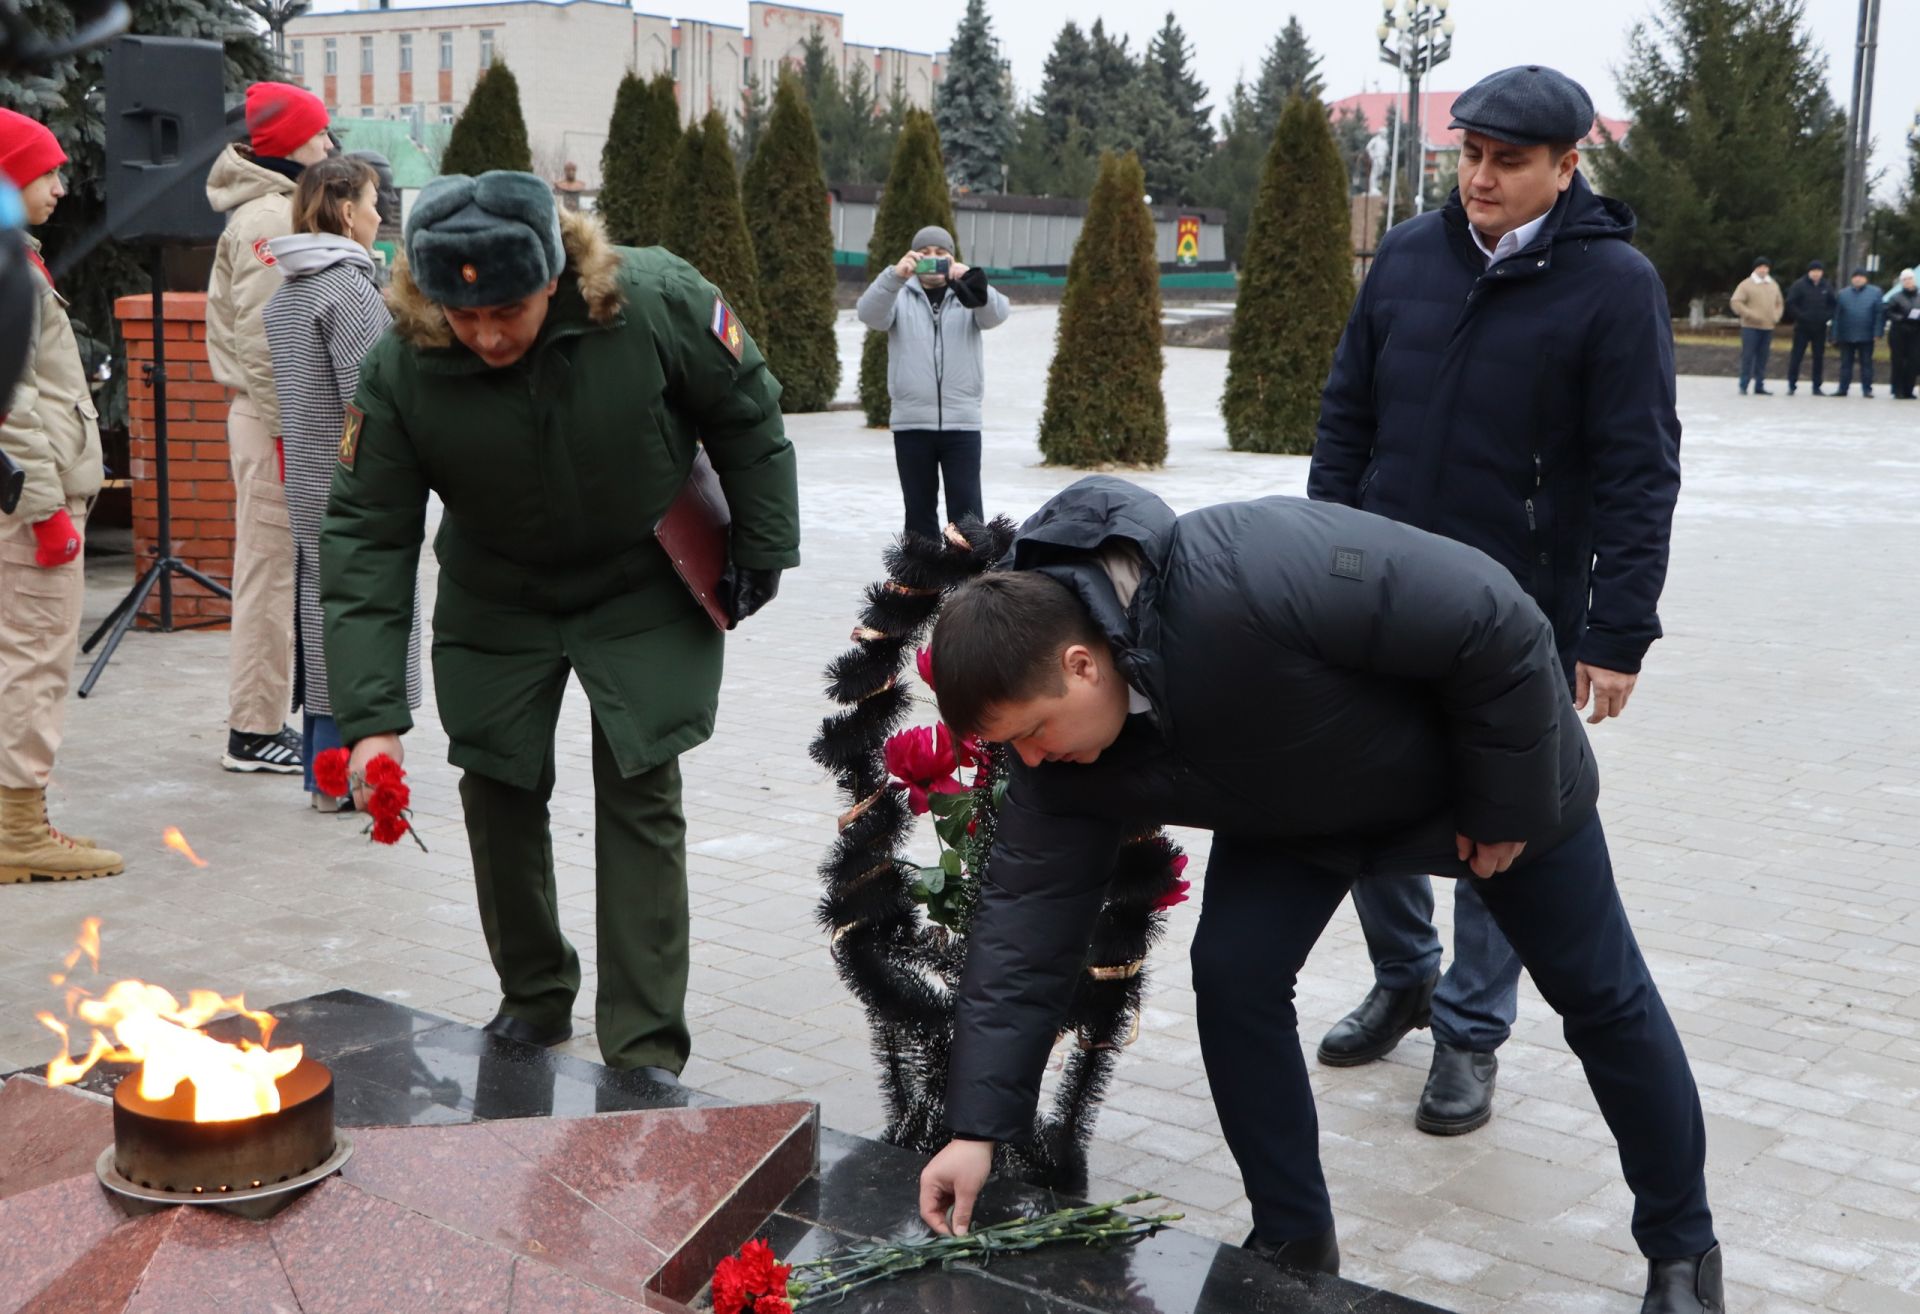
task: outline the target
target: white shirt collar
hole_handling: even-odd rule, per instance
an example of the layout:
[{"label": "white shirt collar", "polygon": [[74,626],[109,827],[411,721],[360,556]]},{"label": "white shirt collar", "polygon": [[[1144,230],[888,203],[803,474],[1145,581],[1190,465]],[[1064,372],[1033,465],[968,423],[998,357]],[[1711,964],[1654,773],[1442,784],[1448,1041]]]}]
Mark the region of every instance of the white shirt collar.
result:
[{"label": "white shirt collar", "polygon": [[1527,247],[1538,234],[1551,211],[1549,211],[1505,234],[1490,248],[1476,226],[1469,224],[1469,230],[1476,245],[1491,265]]}]

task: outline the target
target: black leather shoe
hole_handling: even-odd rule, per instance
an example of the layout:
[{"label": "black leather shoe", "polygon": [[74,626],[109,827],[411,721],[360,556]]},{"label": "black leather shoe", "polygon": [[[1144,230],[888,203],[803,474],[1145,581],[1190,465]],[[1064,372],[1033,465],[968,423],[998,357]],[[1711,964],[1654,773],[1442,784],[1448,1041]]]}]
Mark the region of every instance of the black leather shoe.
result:
[{"label": "black leather shoe", "polygon": [[1762,387],[1756,386],[1753,390],[1753,394],[1757,396],[1771,396],[1775,395],[1772,391]]},{"label": "black leather shoe", "polygon": [[547,1030],[518,1017],[499,1013],[482,1028],[487,1033],[507,1039],[541,1047],[551,1047],[564,1043],[572,1037],[572,1031],[569,1023],[564,1023],[556,1029]]},{"label": "black leather shoe", "polygon": [[1497,1056],[1436,1043],[1431,1069],[1414,1119],[1417,1129],[1433,1135],[1450,1136],[1468,1133],[1486,1124],[1491,1118],[1497,1063]]},{"label": "black leather shoe", "polygon": [[1276,1244],[1260,1241],[1256,1233],[1250,1233],[1243,1243],[1243,1248],[1276,1265],[1302,1272],[1319,1273],[1337,1276],[1340,1270],[1340,1257],[1335,1228],[1331,1228],[1317,1236],[1295,1239]]},{"label": "black leather shoe", "polygon": [[1376,984],[1357,1007],[1329,1030],[1317,1048],[1317,1059],[1323,1064],[1337,1067],[1356,1066],[1381,1058],[1393,1050],[1403,1036],[1412,1029],[1426,1027],[1430,1022],[1431,998],[1440,976],[1437,972],[1416,988],[1392,990]]},{"label": "black leather shoe", "polygon": [[682,1084],[677,1074],[663,1067],[653,1066],[643,1066],[633,1070],[638,1074],[657,1085],[669,1088],[679,1089]]},{"label": "black leather shoe", "polygon": [[1649,1260],[1648,1282],[1640,1314],[1724,1314],[1726,1308],[1723,1284],[1721,1247],[1717,1244],[1702,1255],[1680,1259]]}]

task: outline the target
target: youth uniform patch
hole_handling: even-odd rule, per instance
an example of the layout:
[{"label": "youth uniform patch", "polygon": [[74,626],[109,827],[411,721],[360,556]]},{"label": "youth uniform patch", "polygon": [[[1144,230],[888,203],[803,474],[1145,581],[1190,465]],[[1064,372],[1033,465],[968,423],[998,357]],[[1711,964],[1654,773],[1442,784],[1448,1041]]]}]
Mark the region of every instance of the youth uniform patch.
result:
[{"label": "youth uniform patch", "polygon": [[345,420],[339,446],[339,463],[350,469],[354,469],[360,438],[363,430],[365,417],[364,413],[351,404],[345,406]]},{"label": "youth uniform patch", "polygon": [[252,246],[253,255],[263,264],[269,266],[277,266],[277,260],[270,248],[270,239],[263,238],[256,241]]},{"label": "youth uniform patch", "polygon": [[721,296],[716,296],[710,328],[713,334],[737,361],[741,359],[744,343],[744,334],[737,317]]}]

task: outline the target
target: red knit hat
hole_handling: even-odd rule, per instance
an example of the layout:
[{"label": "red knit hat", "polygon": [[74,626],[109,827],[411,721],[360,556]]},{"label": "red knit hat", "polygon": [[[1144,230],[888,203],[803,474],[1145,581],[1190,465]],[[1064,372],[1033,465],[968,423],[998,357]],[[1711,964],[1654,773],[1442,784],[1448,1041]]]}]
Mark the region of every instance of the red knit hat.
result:
[{"label": "red knit hat", "polygon": [[0,108],[0,171],[18,188],[23,189],[38,178],[66,163],[68,158],[52,132],[39,122],[15,111]]},{"label": "red knit hat", "polygon": [[249,85],[246,94],[245,117],[253,149],[258,156],[285,157],[328,126],[329,118],[325,105],[319,98],[303,88],[286,83],[263,81]]}]

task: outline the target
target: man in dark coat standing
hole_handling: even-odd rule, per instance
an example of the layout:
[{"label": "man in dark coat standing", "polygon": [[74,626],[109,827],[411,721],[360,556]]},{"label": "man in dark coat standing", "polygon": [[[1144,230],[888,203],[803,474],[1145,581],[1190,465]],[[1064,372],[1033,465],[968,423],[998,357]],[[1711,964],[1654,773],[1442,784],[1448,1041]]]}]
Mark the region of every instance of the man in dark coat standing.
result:
[{"label": "man in dark coat standing", "polygon": [[1006,743],[1016,756],[975,910],[958,1001],[945,1114],[954,1138],[922,1173],[921,1215],[936,1230],[967,1226],[997,1143],[1029,1133],[1043,1071],[1080,972],[1115,968],[1087,960],[1115,854],[1126,837],[1165,823],[1213,831],[1192,962],[1201,1049],[1217,1111],[1253,1208],[1251,1248],[1295,1268],[1337,1273],[1339,1256],[1293,1001],[1297,972],[1352,883],[1435,871],[1472,881],[1557,1012],[1615,1139],[1634,1199],[1633,1234],[1650,1261],[1644,1314],[1723,1311],[1719,1255],[1704,1187],[1704,1119],[1680,1039],[1636,944],[1614,881],[1596,805],[1598,774],[1546,620],[1507,570],[1462,544],[1340,506],[1288,498],[1224,504],[1178,517],[1158,498],[1117,478],[1092,476],[1054,497],[1020,530],[1004,568],[969,582],[944,604],[930,645],[941,715],[955,733]]},{"label": "man in dark coat standing", "polygon": [[1836,298],[1833,287],[1824,281],[1824,263],[1816,259],[1809,263],[1806,273],[1790,287],[1785,298],[1786,311],[1794,326],[1793,338],[1788,369],[1788,395],[1795,395],[1803,358],[1810,346],[1812,352],[1811,387],[1813,395],[1823,395],[1824,352],[1829,324],[1835,312]]},{"label": "man in dark coat standing", "polygon": [[[1464,130],[1458,188],[1445,207],[1396,226],[1386,235],[1345,330],[1326,386],[1308,485],[1309,496],[1375,512],[1475,546],[1506,568],[1548,616],[1574,703],[1598,722],[1625,710],[1648,646],[1662,633],[1655,608],[1663,586],[1679,474],[1674,362],[1667,294],[1653,266],[1630,245],[1635,219],[1625,204],[1594,194],[1576,166],[1595,111],[1585,90],[1555,70],[1527,65],[1491,75],[1455,100],[1453,128]],[[1520,962],[1470,882],[1456,882],[1454,962],[1442,978],[1430,881],[1411,875],[1356,884],[1353,897],[1377,973],[1374,989],[1319,1045],[1321,1062],[1350,1067],[1384,1057],[1411,1028],[1431,1023],[1436,1047],[1415,1124],[1433,1135],[1462,1135],[1491,1118],[1497,1057],[1516,1016]]]}]

